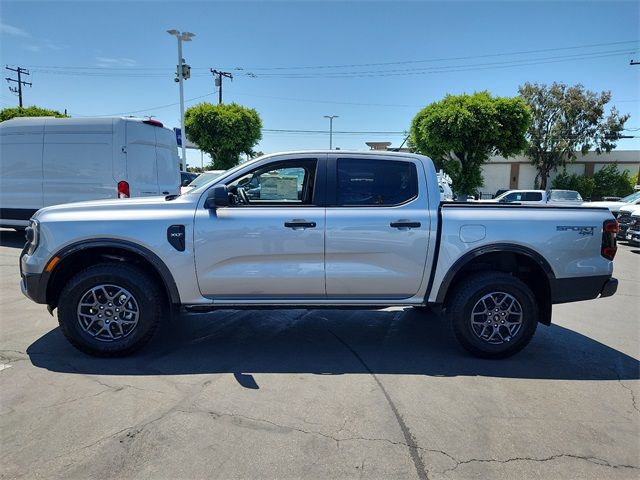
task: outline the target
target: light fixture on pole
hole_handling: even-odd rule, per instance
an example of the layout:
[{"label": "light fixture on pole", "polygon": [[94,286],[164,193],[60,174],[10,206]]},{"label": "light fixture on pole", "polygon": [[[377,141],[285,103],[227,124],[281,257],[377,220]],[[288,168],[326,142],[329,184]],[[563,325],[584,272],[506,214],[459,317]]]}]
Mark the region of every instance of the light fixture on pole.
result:
[{"label": "light fixture on pole", "polygon": [[339,118],[339,116],[337,115],[324,115],[324,118],[328,118],[330,121],[330,144],[329,149],[332,150],[332,134],[333,130],[332,127],[333,119],[335,118]]},{"label": "light fixture on pole", "polygon": [[180,90],[180,110],[181,132],[182,162],[186,165],[186,135],[184,123],[184,99],[183,80],[189,79],[190,73],[190,67],[184,64],[184,60],[182,54],[182,42],[192,41],[190,40],[196,35],[190,32],[180,32],[174,29],[171,29],[166,32],[176,37],[178,42],[178,62],[175,81],[179,82]]}]

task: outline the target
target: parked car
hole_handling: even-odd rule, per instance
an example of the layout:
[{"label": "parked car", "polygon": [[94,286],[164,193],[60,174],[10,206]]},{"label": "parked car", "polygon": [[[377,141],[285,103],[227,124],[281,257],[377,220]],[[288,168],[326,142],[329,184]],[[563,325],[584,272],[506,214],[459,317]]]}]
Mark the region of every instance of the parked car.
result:
[{"label": "parked car", "polygon": [[175,134],[156,120],[133,118],[81,118],[25,117],[0,122],[0,227],[26,227],[30,217],[42,207],[86,200],[178,194],[180,184],[179,164]]},{"label": "parked car", "polygon": [[618,211],[617,220],[619,224],[619,231],[617,235],[618,240],[626,240],[626,234],[631,222],[632,218],[632,214],[637,211],[640,212],[640,204],[632,204],[626,206],[620,207],[620,210]]},{"label": "parked car", "polygon": [[[147,342],[171,307],[197,312],[223,308],[382,308],[392,306],[430,307],[448,312],[457,339],[469,352],[482,357],[497,358],[509,356],[524,348],[533,336],[539,322],[550,325],[552,304],[610,296],[617,290],[617,280],[612,277],[617,222],[606,208],[566,207],[559,209],[522,205],[441,202],[435,168],[430,158],[416,154],[385,152],[312,151],[267,155],[238,166],[186,194],[174,197],[86,202],[42,209],[35,214],[27,231],[28,242],[20,257],[21,289],[30,299],[56,310],[63,335],[78,349],[96,356],[127,355]],[[260,179],[260,199],[250,199],[245,189],[255,177]]]},{"label": "parked car", "polygon": [[626,234],[626,240],[631,244],[635,246],[640,246],[640,210],[636,210],[632,213]]},{"label": "parked car", "polygon": [[438,184],[440,193],[441,201],[454,201],[454,194],[451,187],[452,183],[451,177],[442,170],[439,170],[437,173]]},{"label": "parked car", "polygon": [[583,203],[584,206],[593,207],[606,207],[617,217],[618,213],[623,206],[636,205],[640,204],[640,191],[637,191],[617,201],[605,201],[587,202]]},{"label": "parked car", "polygon": [[194,179],[198,177],[198,173],[189,172],[185,171],[181,171],[180,173],[181,179],[181,187],[185,187],[189,185]]},{"label": "parked car", "polygon": [[542,190],[509,190],[492,199],[484,200],[479,200],[480,202],[501,203],[539,204],[544,204],[551,203],[556,204],[579,205],[583,203],[583,199],[577,191],[567,190],[552,190],[548,191]]},{"label": "parked car", "polygon": [[181,187],[181,194],[185,194],[194,189],[207,183],[221,175],[226,170],[212,170],[206,171],[194,177],[188,184]]}]

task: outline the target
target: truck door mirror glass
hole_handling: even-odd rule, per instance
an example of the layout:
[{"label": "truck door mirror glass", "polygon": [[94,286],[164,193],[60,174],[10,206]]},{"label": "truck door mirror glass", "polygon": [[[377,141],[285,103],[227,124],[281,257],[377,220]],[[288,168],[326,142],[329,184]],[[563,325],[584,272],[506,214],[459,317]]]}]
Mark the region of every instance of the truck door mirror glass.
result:
[{"label": "truck door mirror glass", "polygon": [[208,191],[207,198],[205,202],[204,207],[208,209],[213,209],[221,207],[225,207],[229,205],[229,196],[226,185],[220,185],[214,187]]}]

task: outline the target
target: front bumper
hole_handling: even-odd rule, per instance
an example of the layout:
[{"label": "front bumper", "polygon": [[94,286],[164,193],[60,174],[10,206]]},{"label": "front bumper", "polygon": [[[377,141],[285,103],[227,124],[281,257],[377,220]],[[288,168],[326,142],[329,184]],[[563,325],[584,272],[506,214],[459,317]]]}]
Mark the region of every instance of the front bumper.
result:
[{"label": "front bumper", "polygon": [[23,274],[20,284],[21,290],[26,297],[39,304],[46,304],[46,283],[43,279],[41,274]]},{"label": "front bumper", "polygon": [[635,244],[640,243],[640,231],[634,230],[629,230],[626,232],[626,236],[625,240]]},{"label": "front bumper", "polygon": [[25,257],[28,246],[27,244],[22,251],[19,261],[20,265],[20,273],[21,277],[20,286],[22,292],[26,297],[39,304],[46,304],[46,290],[49,278],[49,273],[45,272],[41,273],[25,273],[23,266],[23,257]]}]

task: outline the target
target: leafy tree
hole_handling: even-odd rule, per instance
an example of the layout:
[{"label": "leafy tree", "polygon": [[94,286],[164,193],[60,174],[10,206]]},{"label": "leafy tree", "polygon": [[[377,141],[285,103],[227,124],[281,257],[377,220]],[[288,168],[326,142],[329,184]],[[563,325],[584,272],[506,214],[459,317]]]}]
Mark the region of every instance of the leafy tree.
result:
[{"label": "leafy tree", "polygon": [[228,169],[238,164],[240,153],[250,155],[255,145],[261,138],[262,122],[256,110],[247,108],[234,103],[214,105],[206,102],[189,108],[185,113],[185,127],[187,138],[193,142],[204,151],[211,155],[214,160],[213,167],[217,169]]},{"label": "leafy tree", "polygon": [[564,167],[566,163],[575,160],[579,151],[583,156],[593,147],[598,154],[613,150],[629,115],[620,115],[615,107],[611,108],[609,115],[605,117],[605,106],[611,99],[611,92],[596,93],[584,89],[580,84],[569,87],[562,83],[554,83],[550,86],[526,83],[519,87],[519,93],[529,106],[532,114],[532,121],[527,134],[529,143],[526,153],[537,170],[536,183],[541,189],[546,189],[549,175],[559,167]]},{"label": "leafy tree", "polygon": [[44,116],[65,117],[69,116],[58,111],[43,108],[35,106],[31,106],[29,107],[23,107],[7,108],[0,110],[0,121],[8,120],[17,117],[35,117]]},{"label": "leafy tree", "polygon": [[526,148],[525,134],[531,118],[527,106],[521,98],[493,97],[486,90],[472,95],[465,94],[457,96],[447,95],[443,100],[430,104],[420,111],[413,119],[410,131],[410,145],[416,150],[431,157],[438,168],[444,169],[452,178],[455,191],[466,194],[474,193],[483,183],[481,168],[491,155],[498,154],[506,157],[514,155]]},{"label": "leafy tree", "polygon": [[585,175],[578,175],[574,173],[570,174],[564,168],[563,171],[554,178],[552,182],[552,189],[559,189],[574,190],[579,192],[583,199],[589,199],[592,197],[595,186],[595,181],[593,177],[589,177]]},{"label": "leafy tree", "polygon": [[623,197],[633,193],[633,182],[632,178],[627,170],[620,172],[616,164],[609,164],[604,167],[593,175],[593,179],[595,183],[594,192],[593,190],[594,197],[614,196]]}]

